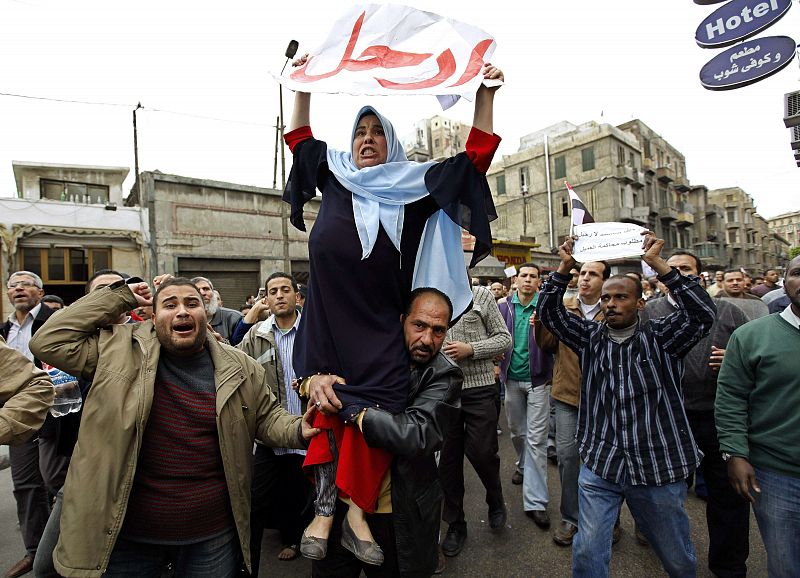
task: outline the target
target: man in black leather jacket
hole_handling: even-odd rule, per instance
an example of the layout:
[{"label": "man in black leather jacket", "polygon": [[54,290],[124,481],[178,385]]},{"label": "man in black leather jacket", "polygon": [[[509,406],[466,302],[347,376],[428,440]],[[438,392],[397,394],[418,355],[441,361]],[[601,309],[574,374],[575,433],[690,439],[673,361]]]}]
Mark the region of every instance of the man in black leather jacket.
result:
[{"label": "man in black leather jacket", "polygon": [[[376,408],[366,409],[358,421],[368,445],[385,449],[396,455],[391,470],[390,513],[376,513],[367,517],[374,537],[384,552],[384,562],[380,567],[363,564],[340,544],[341,524],[347,508],[342,502],[338,502],[333,528],[328,540],[327,556],[322,560],[314,561],[312,573],[317,578],[332,576],[358,576],[362,570],[369,576],[389,576],[416,577],[431,576],[437,566],[439,521],[443,497],[433,453],[440,449],[447,427],[459,412],[459,396],[464,376],[458,366],[440,352],[452,314],[452,307],[446,296],[435,289],[423,288],[412,292],[407,312],[402,318],[405,339],[411,365],[409,404],[405,411],[394,415]],[[331,388],[337,376],[315,376],[310,385],[309,398],[322,412],[335,413],[342,406]],[[384,500],[379,499],[378,512],[385,511]]]}]

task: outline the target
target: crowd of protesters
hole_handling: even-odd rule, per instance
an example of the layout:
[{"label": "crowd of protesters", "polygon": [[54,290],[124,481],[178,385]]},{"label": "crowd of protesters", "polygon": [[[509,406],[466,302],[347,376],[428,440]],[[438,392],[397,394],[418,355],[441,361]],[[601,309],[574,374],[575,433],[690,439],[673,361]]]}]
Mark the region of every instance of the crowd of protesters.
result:
[{"label": "crowd of protesters", "polygon": [[[707,500],[708,566],[716,576],[746,576],[751,507],[766,549],[770,576],[796,576],[799,546],[800,376],[800,257],[753,280],[739,268],[706,276],[700,258],[685,251],[661,258],[660,241],[650,236],[645,257],[658,276],[611,275],[608,262],[574,263],[569,239],[561,248],[562,265],[548,275],[532,262],[520,265],[516,276],[505,282],[473,280],[473,308],[441,337],[441,351],[459,371],[460,417],[433,424],[443,453],[436,472],[445,496],[441,518],[447,525],[438,544],[439,556],[457,556],[465,546],[464,455],[485,486],[490,530],[504,531],[507,507],[520,507],[543,531],[550,528],[546,466],[548,429],[554,429],[560,484],[560,519],[551,537],[559,546],[572,547],[574,576],[606,576],[622,502],[627,501],[642,541],[650,544],[670,576],[693,576],[698,562],[689,534],[684,499],[692,482]],[[314,513],[313,479],[303,467],[306,439],[313,433],[292,365],[293,340],[302,314],[301,287],[289,273],[270,274],[262,291],[248,299],[246,315],[221,307],[211,279],[158,276],[152,286],[114,270],[99,270],[86,283],[87,297],[68,305],[56,296],[45,296],[41,279],[33,272],[17,271],[7,280],[8,297],[15,309],[2,327],[2,442],[11,444],[12,479],[26,554],[4,574],[13,578],[33,570],[36,576],[82,575],[79,569],[138,568],[144,559],[164,572],[191,543],[227,545],[228,561],[184,575],[230,575],[241,567],[256,576],[262,566],[261,539],[264,528],[277,528],[283,546],[271,556],[290,561],[299,555],[303,530]],[[496,434],[503,400],[517,465],[510,482],[523,485],[522,504],[508,504],[503,496]],[[79,411],[56,418],[46,412],[54,396],[46,370],[54,366],[77,379],[84,402]],[[239,398],[228,406],[230,427],[216,411],[213,391],[230,379],[230,371],[246,373],[250,389],[235,389]],[[425,575],[402,571],[397,552],[385,558],[386,575]],[[376,541],[391,539],[392,533],[373,521]],[[134,393],[148,377],[156,384],[147,396]],[[147,353],[161,340],[161,359]],[[108,409],[120,405],[131,410],[128,416]]]},{"label": "crowd of protesters", "polygon": [[[282,542],[277,559],[311,558],[313,576],[427,576],[445,571],[445,558],[459,555],[467,544],[464,457],[472,464],[484,488],[489,531],[506,532],[508,508],[520,508],[542,532],[551,532],[547,460],[558,463],[561,508],[552,541],[572,551],[572,575],[607,577],[623,500],[633,515],[638,540],[650,545],[670,577],[695,577],[698,563],[685,506],[688,486],[703,481],[707,497],[708,567],[716,576],[746,576],[751,506],[765,546],[770,577],[798,576],[800,555],[800,257],[763,275],[752,279],[741,268],[716,272],[712,284],[696,254],[661,255],[664,243],[651,232],[642,233],[645,271],[612,275],[608,262],[576,263],[570,237],[558,248],[559,266],[548,273],[535,263],[520,264],[513,279],[484,286],[458,272],[463,266],[460,223],[476,238],[472,267],[491,249],[490,220],[496,216],[485,175],[500,141],[492,130],[495,81],[479,87],[466,152],[440,163],[409,163],[390,123],[372,107],[362,109],[354,122],[351,151],[335,151],[312,135],[309,117],[310,95],[298,91],[287,141],[295,159],[285,193],[294,226],[304,231],[303,205],[322,190],[324,199],[309,237],[310,285],[301,287],[288,272],[273,272],[239,309],[227,308],[212,278],[159,275],[150,282],[109,269],[92,272],[83,297],[72,304],[48,294],[35,271],[15,271],[6,282],[13,311],[1,327],[0,440],[10,444],[11,475],[25,555],[8,569],[4,577],[35,576],[224,578],[261,572],[263,529],[276,528]],[[510,483],[521,486],[521,504],[510,504],[503,495],[498,448],[503,405],[515,461]],[[485,80],[503,81],[503,72],[488,63],[482,68]]]}]

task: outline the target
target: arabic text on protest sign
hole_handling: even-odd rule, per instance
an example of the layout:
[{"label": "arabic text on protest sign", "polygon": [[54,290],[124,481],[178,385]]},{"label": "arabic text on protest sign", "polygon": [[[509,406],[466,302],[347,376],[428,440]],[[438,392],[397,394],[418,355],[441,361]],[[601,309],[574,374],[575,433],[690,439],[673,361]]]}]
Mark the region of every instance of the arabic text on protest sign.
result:
[{"label": "arabic text on protest sign", "polygon": [[604,223],[591,223],[574,226],[574,234],[579,238],[574,242],[573,255],[576,260],[580,262],[595,261],[643,255],[643,238],[642,233],[645,229],[636,225],[625,223],[608,222]]},{"label": "arabic text on protest sign", "polygon": [[344,92],[352,94],[388,94],[409,93],[464,96],[470,99],[482,80],[481,73],[484,62],[490,59],[495,47],[493,38],[480,29],[430,13],[399,5],[367,5],[353,8],[335,23],[330,35],[320,47],[314,51],[303,66],[278,79],[290,89],[312,92]]}]

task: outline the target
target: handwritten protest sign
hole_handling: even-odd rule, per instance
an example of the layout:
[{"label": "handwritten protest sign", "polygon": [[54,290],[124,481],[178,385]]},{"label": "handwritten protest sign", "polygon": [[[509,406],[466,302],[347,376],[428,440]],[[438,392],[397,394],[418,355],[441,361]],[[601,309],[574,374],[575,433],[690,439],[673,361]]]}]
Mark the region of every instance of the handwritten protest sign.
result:
[{"label": "handwritten protest sign", "polygon": [[317,48],[311,51],[307,63],[276,78],[290,90],[309,92],[344,93],[359,95],[422,94],[437,95],[445,108],[461,97],[472,100],[483,78],[481,71],[484,63],[489,60],[495,48],[495,42],[489,34],[478,28],[431,13],[400,5],[388,4],[369,4],[352,7],[335,23],[327,39]]},{"label": "handwritten protest sign", "polygon": [[604,260],[644,255],[643,245],[644,237],[641,233],[647,229],[629,223],[607,222],[591,223],[574,226],[574,234],[579,238],[574,242],[573,255],[576,261],[584,262]]}]

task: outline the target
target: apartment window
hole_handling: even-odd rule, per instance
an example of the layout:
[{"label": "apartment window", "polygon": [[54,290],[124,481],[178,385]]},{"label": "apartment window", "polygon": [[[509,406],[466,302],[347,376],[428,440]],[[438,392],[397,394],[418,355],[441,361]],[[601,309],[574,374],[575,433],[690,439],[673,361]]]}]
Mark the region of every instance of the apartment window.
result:
[{"label": "apartment window", "polygon": [[620,207],[624,207],[626,206],[625,199],[625,193],[626,191],[624,186],[620,186],[619,191],[619,205]]},{"label": "apartment window", "polygon": [[629,156],[628,165],[632,168],[636,168],[635,165],[635,157],[633,151],[629,151]]},{"label": "apartment window", "polygon": [[562,217],[568,217],[570,216],[569,199],[568,195],[565,195],[562,199]]},{"label": "apartment window", "polygon": [[527,193],[529,189],[529,171],[527,166],[523,166],[525,167],[520,167],[519,172],[519,181],[520,189],[523,194]]},{"label": "apartment window", "polygon": [[671,207],[671,204],[669,202],[668,192],[666,188],[667,187],[659,187],[660,197],[660,206],[665,208],[667,207]]},{"label": "apartment window", "polygon": [[728,209],[726,212],[726,220],[728,223],[732,223],[737,222],[737,217],[736,210],[734,209]]},{"label": "apartment window", "polygon": [[592,146],[581,151],[582,161],[582,170],[585,171],[593,170],[595,167],[595,161],[594,150]]},{"label": "apartment window", "polygon": [[638,198],[639,197],[638,192],[634,189],[632,192],[632,202],[633,200],[632,206],[635,207],[640,206],[640,204]]},{"label": "apartment window", "polygon": [[441,142],[442,141],[438,138],[434,140],[434,149],[439,149]]},{"label": "apartment window", "polygon": [[21,248],[19,255],[19,259],[22,265],[22,269],[34,272],[41,277],[44,283],[75,284],[83,284],[88,280],[90,273],[100,269],[107,269],[111,267],[111,248],[56,248]]},{"label": "apartment window", "polygon": [[40,195],[42,199],[47,199],[77,203],[90,203],[105,204],[109,202],[109,187],[104,185],[46,179],[40,179]]},{"label": "apartment window", "polygon": [[731,203],[735,202],[734,196],[733,194],[729,194],[727,195],[726,196],[726,203]]},{"label": "apartment window", "polygon": [[566,159],[564,155],[561,155],[554,158],[554,179],[561,179],[566,177]]},{"label": "apartment window", "polygon": [[496,193],[498,196],[506,194],[506,188],[505,175],[498,175],[496,178]]},{"label": "apartment window", "polygon": [[625,149],[624,147],[620,145],[617,152],[618,158],[618,165],[622,167],[625,163],[625,159],[626,157],[625,153]]}]

